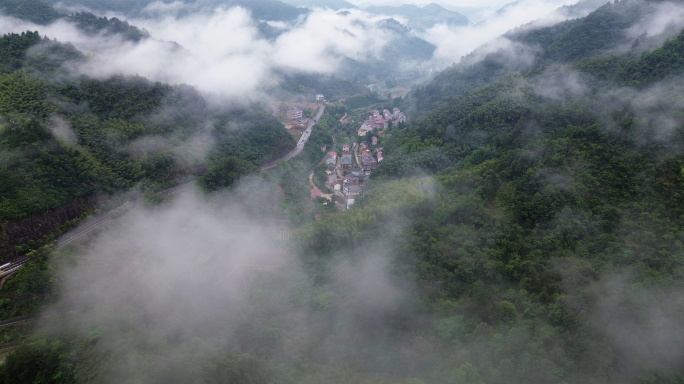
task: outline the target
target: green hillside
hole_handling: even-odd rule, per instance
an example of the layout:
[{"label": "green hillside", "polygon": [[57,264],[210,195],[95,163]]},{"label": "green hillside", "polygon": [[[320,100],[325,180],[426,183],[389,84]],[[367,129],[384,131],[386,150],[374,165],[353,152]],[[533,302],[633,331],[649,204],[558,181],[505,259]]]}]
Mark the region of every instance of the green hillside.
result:
[{"label": "green hillside", "polygon": [[454,65],[436,76],[433,81],[415,93],[414,102],[420,114],[438,106],[449,98],[491,83],[510,72],[522,73],[540,71],[549,66],[573,63],[586,59],[596,60],[614,55],[616,50],[622,51],[620,55],[633,61],[647,49],[655,49],[680,32],[671,28],[665,28],[664,32],[657,36],[642,36],[636,39],[629,39],[627,33],[629,29],[647,21],[655,14],[660,1],[620,1],[605,4],[585,17],[570,20],[546,27],[536,27],[532,24],[520,27],[504,35],[512,44],[503,49],[487,49],[477,50],[463,58],[462,62]]},{"label": "green hillside", "polygon": [[62,16],[53,8],[47,3],[41,0],[2,0],[0,3],[0,10],[2,10],[4,14],[33,22],[40,25],[44,25],[49,24],[59,19]]},{"label": "green hillside", "polygon": [[[0,243],[1,259],[16,255],[12,248],[48,234],[62,224],[57,222],[42,226],[26,233],[22,220],[29,220],[35,215],[65,206],[75,199],[131,188],[139,184],[152,189],[174,183],[185,177],[201,173],[207,159],[194,159],[184,152],[182,142],[199,134],[197,127],[210,124],[215,128],[208,133],[216,144],[208,153],[216,157],[235,156],[254,165],[270,161],[294,147],[294,140],[263,107],[253,106],[243,110],[209,110],[207,103],[197,91],[187,86],[172,86],[137,77],[116,76],[103,80],[72,76],[65,80],[65,63],[87,59],[69,44],[58,43],[33,32],[6,35],[0,38],[0,122],[0,173],[4,177],[0,199],[0,227],[4,234]],[[60,135],[57,126],[66,126],[66,136]],[[81,214],[73,211],[69,220]]]},{"label": "green hillside", "polygon": [[[7,383],[79,383],[83,382],[481,384],[625,384],[684,383],[681,346],[684,339],[684,132],[683,30],[627,43],[623,33],[654,9],[650,2],[623,1],[607,4],[588,16],[543,28],[514,30],[507,35],[512,41],[539,46],[531,60],[510,61],[510,52],[496,52],[475,63],[475,54],[410,96],[421,116],[389,129],[380,138],[385,157],[350,210],[327,215],[293,230],[291,240],[238,239],[245,223],[224,227],[234,213],[218,216],[231,197],[207,195],[204,208],[189,212],[163,205],[131,215],[110,231],[111,241],[83,242],[26,266],[0,290],[0,317],[37,312],[41,303],[52,303],[50,315],[23,328],[0,330],[13,349],[0,366],[0,378]],[[0,176],[12,183],[0,183],[0,213],[18,217],[62,204],[71,197],[132,187],[137,183],[162,185],[182,174],[204,173],[200,182],[207,190],[220,190],[294,143],[277,122],[259,107],[214,112],[194,89],[152,82],[138,77],[53,79],[62,68],[56,60],[36,70],[25,52],[38,43],[73,60],[86,60],[66,44],[44,41],[35,33],[0,38],[0,112],[5,120],[0,131]],[[209,121],[217,128],[209,133],[216,142],[206,162],[193,162],[166,148],[153,154],[133,144],[141,138],[159,137],[180,144]],[[284,164],[272,175],[284,200],[304,194],[301,212],[315,203],[308,199],[310,162]],[[352,83],[335,84],[332,76],[319,82],[294,77],[283,82],[293,89],[300,82],[342,93],[356,86]],[[332,139],[330,132],[318,129],[303,156],[315,162]],[[256,196],[256,204],[238,194],[240,209],[257,211],[267,205],[259,187],[237,192]],[[76,142],[57,137],[49,127],[55,115],[71,123]],[[352,111],[338,104],[321,122],[325,127]],[[244,265],[220,264],[234,253]],[[165,220],[182,222],[181,228],[169,228]],[[186,232],[201,232],[186,245]],[[253,267],[266,254],[272,263]],[[625,52],[606,49],[626,42]]]}]

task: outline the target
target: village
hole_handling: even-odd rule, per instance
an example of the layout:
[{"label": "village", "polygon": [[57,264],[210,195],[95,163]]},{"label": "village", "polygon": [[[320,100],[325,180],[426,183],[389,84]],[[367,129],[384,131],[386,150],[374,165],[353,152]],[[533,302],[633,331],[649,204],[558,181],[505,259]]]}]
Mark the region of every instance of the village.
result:
[{"label": "village", "polygon": [[[384,159],[383,148],[378,145],[380,137],[390,136],[385,131],[391,124],[395,125],[406,120],[406,115],[395,107],[392,112],[385,110],[381,112],[377,110],[372,111],[372,115],[364,121],[358,132],[359,137],[367,137],[372,134],[370,141],[364,140],[359,143],[344,144],[340,145],[341,153],[337,152],[335,147],[323,157],[327,167],[327,179],[324,186],[332,191],[337,201],[345,201],[339,207],[343,210],[349,209],[354,203],[357,197],[362,194],[364,186],[372,173]],[[323,196],[321,190],[313,186],[311,193],[311,199]]]},{"label": "village", "polygon": [[[314,183],[312,171],[309,180],[311,187],[310,196],[313,201],[322,198],[328,201],[324,205],[332,203],[340,210],[348,210],[363,192],[363,188],[373,172],[384,159],[383,149],[380,144],[383,139],[392,136],[387,130],[407,121],[406,114],[398,108],[391,109],[372,110],[355,133],[352,137],[346,139],[352,143],[334,143],[333,147],[329,149],[322,160],[325,164],[327,177],[324,186],[319,185],[323,179],[317,178],[319,186]],[[302,129],[312,121],[306,115],[305,110],[310,110],[328,104],[323,95],[317,94],[314,102],[284,102],[271,104],[273,115],[279,117],[288,131],[300,141],[305,138],[302,134],[307,134]],[[347,113],[340,119],[340,123],[347,124],[348,117]],[[325,193],[321,190],[326,189],[329,193]],[[322,146],[323,151],[327,150]]]}]

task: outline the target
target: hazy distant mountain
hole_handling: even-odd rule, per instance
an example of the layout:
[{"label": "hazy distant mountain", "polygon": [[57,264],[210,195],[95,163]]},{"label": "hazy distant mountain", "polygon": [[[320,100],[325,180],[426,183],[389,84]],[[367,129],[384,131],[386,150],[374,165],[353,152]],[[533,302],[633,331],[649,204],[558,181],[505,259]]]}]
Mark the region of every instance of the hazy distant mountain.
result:
[{"label": "hazy distant mountain", "polygon": [[456,12],[461,14],[465,16],[472,22],[478,22],[486,18],[490,11],[488,8],[479,7],[461,6],[457,6],[445,4],[438,4],[440,5],[449,11]]},{"label": "hazy distant mountain", "polygon": [[285,3],[296,7],[315,8],[327,8],[335,10],[350,9],[358,8],[355,5],[344,0],[284,0]]},{"label": "hazy distant mountain", "polygon": [[[187,4],[191,11],[195,11],[202,8],[209,7],[224,6],[228,7],[235,6],[240,6],[250,10],[255,18],[263,20],[272,20],[281,21],[294,19],[303,14],[308,13],[308,10],[295,7],[284,3],[278,0],[184,0],[183,3]],[[141,12],[144,8],[157,0],[48,0],[48,2],[54,5],[59,3],[67,6],[83,6],[95,11],[116,11],[128,15],[136,15]]]},{"label": "hazy distant mountain", "polygon": [[410,5],[406,4],[399,6],[371,6],[365,9],[368,12],[376,14],[397,15],[407,19],[409,27],[420,30],[429,28],[437,24],[462,25],[467,25],[471,23],[466,16],[456,12],[450,11],[439,5],[432,3],[421,8],[415,5]]},{"label": "hazy distant mountain", "polygon": [[517,6],[522,2],[518,0],[513,2],[506,4],[496,11],[495,14],[500,16],[505,14]]},{"label": "hazy distant mountain", "polygon": [[400,75],[406,71],[406,65],[412,66],[431,59],[436,49],[434,45],[418,37],[412,30],[393,19],[377,21],[377,26],[388,32],[389,41],[381,51],[375,52],[373,56],[360,61],[347,58],[343,59],[338,72],[338,76],[359,81],[367,84]]},{"label": "hazy distant mountain", "polygon": [[405,26],[394,19],[388,19],[378,22],[379,26],[385,30],[393,32],[394,40],[386,46],[383,52],[383,58],[392,60],[394,59],[405,60],[427,60],[431,59],[436,47],[430,43],[418,37]]},{"label": "hazy distant mountain", "polygon": [[303,14],[309,13],[307,12],[309,11],[294,7],[277,0],[203,0],[206,2],[216,4],[214,5],[238,6],[238,5],[251,10],[255,18],[266,20],[289,20],[294,19]]}]

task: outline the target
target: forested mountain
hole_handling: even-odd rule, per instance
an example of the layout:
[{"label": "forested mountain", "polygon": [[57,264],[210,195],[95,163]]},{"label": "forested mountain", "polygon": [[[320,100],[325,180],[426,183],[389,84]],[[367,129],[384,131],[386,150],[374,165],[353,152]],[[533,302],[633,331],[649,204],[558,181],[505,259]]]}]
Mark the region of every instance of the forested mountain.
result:
[{"label": "forested mountain", "polygon": [[[261,20],[287,21],[295,19],[299,16],[307,13],[307,10],[294,7],[277,0],[188,0],[183,2],[188,8],[186,12],[195,12],[205,10],[209,11],[219,6],[227,7],[240,6],[250,10],[255,18]],[[114,11],[122,13],[128,16],[143,16],[146,7],[155,2],[154,0],[49,0],[52,5],[58,4],[67,6],[84,7],[91,10],[103,12],[106,11]]]},{"label": "forested mountain", "polygon": [[[329,87],[323,87],[313,92],[343,97],[365,92],[359,89],[359,84],[366,84],[405,73],[407,68],[430,60],[435,50],[435,46],[419,37],[407,27],[392,18],[374,22],[376,26],[367,25],[367,28],[378,27],[384,31],[388,40],[383,48],[360,60],[353,60],[344,56],[343,62],[336,74],[346,82],[355,82],[357,91],[349,93],[341,93],[337,91],[328,91]],[[0,8],[5,14],[40,24],[47,24],[60,20],[67,21],[89,36],[97,36],[106,37],[117,36],[122,39],[136,43],[152,37],[147,31],[118,18],[99,17],[88,11],[61,14],[42,0],[30,0],[30,6],[10,0],[0,0]],[[292,27],[276,27],[258,19],[271,20],[289,20],[308,13],[306,9],[292,7],[287,5],[275,6],[270,1],[258,2],[250,1],[243,4],[238,1],[228,2],[200,1],[189,3],[179,16],[211,11],[217,6],[244,6],[252,11],[260,37],[273,43],[279,36],[292,31]],[[289,78],[295,78],[316,77],[308,82],[325,82],[325,75],[299,73],[292,76],[288,74],[282,83],[289,87]],[[120,11],[125,14],[149,18],[150,14],[140,14],[132,7],[129,12]],[[86,8],[95,10],[114,9],[106,2],[98,3],[101,8],[93,7]],[[172,41],[171,44],[178,48],[182,48]],[[137,7],[143,4],[136,1]],[[125,1],[119,5],[124,8]],[[305,84],[300,84],[304,87],[310,87]],[[57,2],[62,5],[67,3]]]},{"label": "forested mountain", "polygon": [[[678,383],[684,379],[679,356],[659,340],[680,340],[681,325],[674,326],[684,313],[681,303],[683,250],[684,127],[681,36],[659,48],[620,65],[603,58],[586,58],[577,65],[588,75],[579,75],[567,67],[555,66],[525,74],[506,74],[492,84],[455,96],[406,128],[391,130],[393,137],[383,142],[386,160],[379,166],[373,189],[348,213],[329,218],[305,231],[302,240],[310,272],[324,281],[333,260],[359,257],[359,250],[383,250],[395,281],[414,281],[422,312],[409,305],[396,312],[388,311],[380,322],[413,342],[387,348],[413,351],[392,360],[426,382],[445,383]],[[383,363],[369,352],[356,363],[367,369]],[[430,323],[422,325],[419,319],[429,312]],[[339,252],[354,243],[353,250],[341,256]],[[391,341],[378,336],[371,344]],[[427,356],[414,366],[416,356]]]},{"label": "forested mountain", "polygon": [[427,61],[431,59],[436,47],[432,44],[420,38],[411,32],[410,29],[393,19],[379,20],[379,24],[382,29],[390,32],[395,35],[393,40],[386,46],[382,54],[388,61],[399,60],[418,60]]},{"label": "forested mountain", "polygon": [[[149,188],[170,184],[185,176],[201,173],[207,160],[188,157],[191,148],[184,148],[183,141],[190,141],[198,135],[208,135],[215,145],[205,150],[225,157],[236,156],[255,165],[268,161],[291,149],[295,141],[265,109],[256,106],[243,110],[213,110],[193,88],[184,85],[172,86],[138,77],[117,76],[103,80],[69,76],[69,66],[88,59],[72,46],[41,37],[37,32],[4,35],[0,40],[0,112],[2,118],[0,172],[3,178],[0,200],[0,219],[3,235],[0,250],[3,259],[14,255],[12,248],[48,234],[61,224],[59,220],[27,231],[21,220],[30,220],[32,216],[68,205],[72,200],[129,188],[141,183]],[[213,126],[206,132],[198,132],[196,126]],[[82,214],[73,212],[69,220]]]},{"label": "forested mountain", "polygon": [[[542,28],[531,25],[507,33],[508,48],[485,54],[479,50],[404,101],[415,103],[422,116],[388,129],[380,138],[385,157],[350,210],[325,216],[296,230],[290,242],[241,232],[253,217],[223,209],[236,199],[248,213],[267,206],[263,184],[249,184],[235,196],[211,195],[131,213],[100,235],[26,266],[0,290],[0,315],[15,314],[40,297],[52,302],[48,316],[35,322],[36,332],[24,339],[7,330],[5,339],[21,341],[0,367],[0,379],[9,383],[153,382],[231,383],[534,384],[639,384],[684,382],[684,323],[684,25],[658,29],[660,33],[643,35],[643,27],[664,3],[631,0],[609,3],[587,16]],[[0,185],[3,214],[12,215],[62,199],[146,183],[162,183],[197,166],[209,168],[202,182],[207,190],[219,190],[292,142],[268,114],[257,108],[216,112],[194,89],[120,76],[104,80],[63,76],[65,61],[88,60],[72,47],[29,33],[0,38],[0,112],[5,118],[0,135],[0,177],[13,183]],[[215,128],[209,164],[182,158],[189,152],[167,144],[152,152],[156,140],[181,144],[209,119]],[[308,156],[315,159],[332,139],[324,130],[315,130]],[[301,187],[289,162],[279,169],[284,185]],[[354,87],[352,83],[335,84],[332,76],[310,87]],[[328,106],[337,119],[346,107]],[[303,80],[285,79],[291,89]],[[58,127],[66,121],[73,135]],[[270,261],[250,271],[263,257]],[[234,252],[241,255],[234,264],[229,258]]]},{"label": "forested mountain", "polygon": [[401,75],[406,75],[406,68],[413,68],[417,65],[427,63],[432,57],[436,49],[434,45],[419,37],[406,26],[394,19],[384,19],[374,23],[385,33],[388,40],[382,49],[375,52],[370,56],[360,60],[345,58],[342,62],[338,71],[339,76],[366,84],[375,82]]},{"label": "forested mountain", "polygon": [[48,24],[55,21],[60,18],[61,15],[47,3],[41,0],[2,0],[0,3],[0,10],[4,14],[33,22],[42,25]]},{"label": "forested mountain", "polygon": [[103,17],[98,17],[91,13],[87,12],[81,12],[70,15],[67,20],[75,25],[82,31],[91,36],[102,34],[106,36],[113,35],[118,35],[127,41],[138,42],[146,38],[150,37],[148,32],[141,30],[135,26],[131,25],[126,21],[122,21],[115,17],[110,19]]},{"label": "forested mountain", "polygon": [[6,0],[0,0],[0,13],[21,19],[33,22],[40,25],[46,25],[62,19],[74,24],[80,30],[89,36],[94,36],[101,35],[108,36],[117,35],[125,40],[138,42],[150,36],[147,32],[115,17],[111,18],[103,17],[99,17],[89,12],[80,12],[69,14],[62,14],[47,3],[41,0],[28,0],[24,1]]},{"label": "forested mountain", "polygon": [[399,6],[370,6],[365,9],[368,12],[375,14],[392,16],[397,15],[408,19],[408,26],[414,29],[419,30],[426,29],[438,24],[444,24],[456,26],[462,26],[470,24],[468,18],[456,12],[449,11],[441,6],[433,3],[421,7],[419,6],[406,4]]},{"label": "forested mountain", "polygon": [[[617,60],[620,56],[622,61],[635,59],[644,51],[654,49],[673,37],[684,27],[684,23],[674,20],[669,24],[658,26],[658,15],[665,11],[663,2],[653,1],[637,1],[633,0],[605,4],[583,18],[574,19],[550,26],[538,28],[532,24],[518,28],[506,34],[491,46],[477,50],[463,58],[462,62],[451,67],[440,74],[420,92],[416,93],[417,110],[423,112],[437,106],[449,98],[490,83],[510,72],[528,72],[537,71],[550,65],[573,63],[588,57],[612,57]],[[648,33],[649,28],[654,29],[659,33]],[[561,12],[571,12],[562,8]]]}]

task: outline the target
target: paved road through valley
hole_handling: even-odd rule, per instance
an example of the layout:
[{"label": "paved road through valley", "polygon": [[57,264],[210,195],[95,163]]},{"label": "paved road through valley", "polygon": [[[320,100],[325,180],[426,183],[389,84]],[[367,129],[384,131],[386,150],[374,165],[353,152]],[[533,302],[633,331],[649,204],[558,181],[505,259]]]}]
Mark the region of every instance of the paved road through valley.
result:
[{"label": "paved road through valley", "polygon": [[322,106],[314,117],[309,123],[307,129],[303,133],[295,148],[290,152],[284,156],[277,160],[268,164],[262,166],[261,169],[266,170],[273,168],[277,165],[277,162],[282,160],[287,161],[297,156],[301,153],[311,134],[313,126],[318,122],[320,118],[323,114],[325,110],[325,106]]}]

